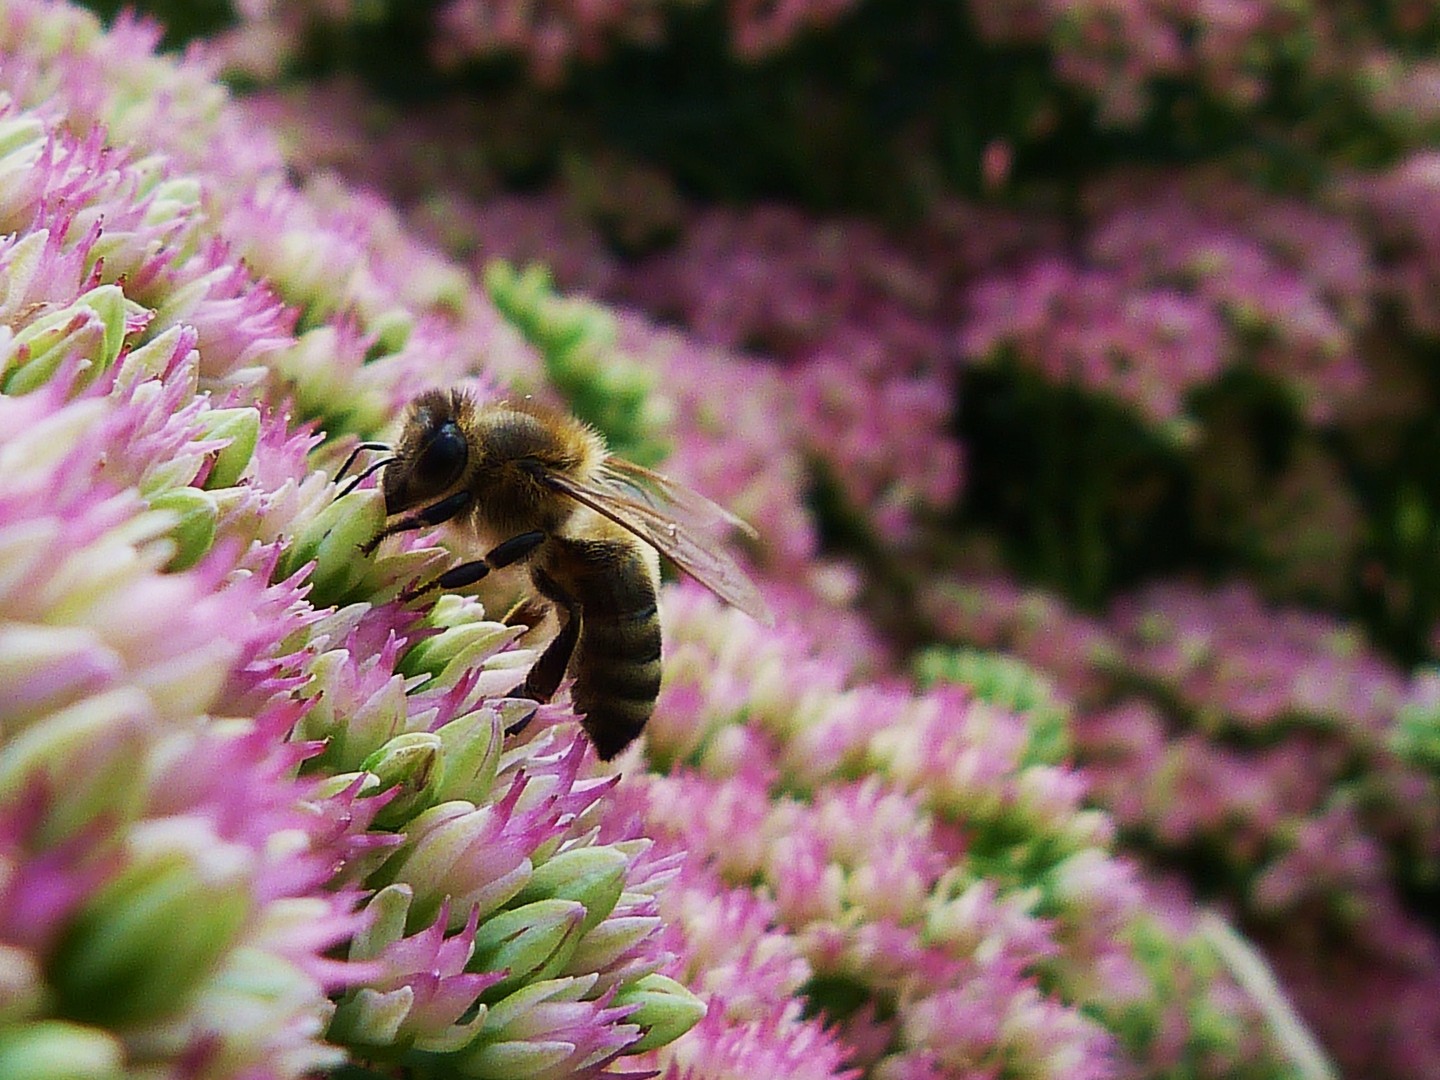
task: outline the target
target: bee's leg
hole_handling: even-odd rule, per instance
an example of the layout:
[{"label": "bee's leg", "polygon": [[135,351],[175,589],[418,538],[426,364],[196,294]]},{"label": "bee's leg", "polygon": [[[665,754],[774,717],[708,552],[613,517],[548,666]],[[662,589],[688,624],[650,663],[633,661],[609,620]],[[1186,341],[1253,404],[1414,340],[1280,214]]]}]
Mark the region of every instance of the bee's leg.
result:
[{"label": "bee's leg", "polygon": [[538,625],[550,611],[552,606],[542,598],[527,595],[516,601],[503,617],[501,621],[506,626],[523,626],[532,629]]},{"label": "bee's leg", "polygon": [[[531,575],[538,591],[564,613],[561,628],[532,667],[524,683],[512,690],[508,696],[524,697],[543,703],[551,699],[563,678],[577,642],[581,624],[581,610],[578,603],[567,593],[543,570],[536,568]],[[511,730],[515,732],[522,730],[528,719]]]},{"label": "bee's leg", "polygon": [[461,588],[481,580],[492,570],[501,569],[527,557],[546,539],[546,533],[539,531],[532,531],[517,535],[499,544],[481,559],[457,565],[440,576],[434,584],[445,589]]},{"label": "bee's leg", "polygon": [[461,490],[434,504],[384,527],[374,538],[361,546],[361,551],[367,555],[371,554],[386,537],[407,531],[412,531],[441,524],[451,520],[468,508],[474,496],[467,490]]}]

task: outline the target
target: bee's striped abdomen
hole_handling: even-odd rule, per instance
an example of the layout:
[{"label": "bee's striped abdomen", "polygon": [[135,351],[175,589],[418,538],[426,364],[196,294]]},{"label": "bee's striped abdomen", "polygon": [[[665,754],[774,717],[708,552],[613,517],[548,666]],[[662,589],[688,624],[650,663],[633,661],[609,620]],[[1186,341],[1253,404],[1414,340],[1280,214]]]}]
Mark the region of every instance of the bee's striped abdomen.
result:
[{"label": "bee's striped abdomen", "polygon": [[549,565],[550,576],[574,599],[580,615],[580,632],[570,669],[574,679],[572,699],[600,759],[612,759],[641,733],[653,710],[661,682],[661,626],[657,607],[656,577],[643,549],[633,541],[565,539]]}]

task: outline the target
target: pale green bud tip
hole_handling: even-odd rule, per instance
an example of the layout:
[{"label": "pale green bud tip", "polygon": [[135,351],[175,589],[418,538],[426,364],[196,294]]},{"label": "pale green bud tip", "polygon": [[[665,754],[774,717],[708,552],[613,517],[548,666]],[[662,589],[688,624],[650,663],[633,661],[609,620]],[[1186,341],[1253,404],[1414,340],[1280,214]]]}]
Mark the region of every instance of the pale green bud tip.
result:
[{"label": "pale green bud tip", "polygon": [[707,1014],[706,1004],[676,981],[660,974],[649,974],[617,992],[615,1000],[616,1006],[633,1005],[637,1007],[626,1018],[627,1022],[638,1025],[645,1033],[640,1040],[629,1048],[631,1053],[640,1053],[669,1044],[696,1025]]},{"label": "pale green bud tip", "polygon": [[399,735],[390,740],[363,763],[362,768],[377,777],[379,790],[383,791],[397,787],[401,789],[377,815],[374,823],[381,828],[396,828],[426,809],[435,802],[435,793],[443,781],[444,761],[442,741],[438,735],[427,732],[411,732]]},{"label": "pale green bud tip", "polygon": [[420,642],[406,653],[397,669],[409,677],[424,674],[439,677],[457,667],[467,668],[476,666],[520,635],[520,629],[491,621],[481,621],[447,628],[437,635]]},{"label": "pale green bud tip", "polygon": [[196,564],[210,549],[215,537],[218,512],[214,498],[207,492],[191,487],[181,487],[160,493],[150,500],[151,509],[172,512],[177,518],[169,534],[177,547],[166,568],[171,571],[185,570]]},{"label": "pale green bud tip", "polygon": [[414,1005],[414,989],[406,984],[385,993],[368,987],[362,988],[352,998],[340,1003],[332,1020],[326,1037],[333,1042],[356,1045],[390,1046],[394,1044]]},{"label": "pale green bud tip", "polygon": [[281,578],[289,576],[308,562],[316,563],[310,579],[316,600],[332,602],[338,597],[347,597],[364,579],[369,563],[360,551],[361,547],[378,534],[384,525],[385,513],[383,497],[378,490],[369,489],[353,492],[331,502],[300,530],[282,558],[278,573]]},{"label": "pale green bud tip", "polygon": [[526,1040],[487,1044],[465,1057],[462,1075],[479,1080],[510,1080],[517,1077],[538,1077],[565,1064],[573,1055],[575,1046],[564,1040],[531,1041]]},{"label": "pale green bud tip", "polygon": [[595,846],[562,852],[536,868],[529,882],[517,897],[519,903],[529,903],[544,899],[558,899],[574,901],[584,905],[586,915],[581,926],[581,933],[587,933],[611,913],[623,890],[629,858],[624,852],[612,846]]},{"label": "pale green bud tip", "polygon": [[400,352],[407,344],[414,330],[415,320],[413,314],[403,309],[396,308],[381,314],[372,321],[368,328],[375,339],[375,350],[382,355],[388,355]]},{"label": "pale green bud tip", "polygon": [[205,483],[206,488],[211,490],[233,486],[237,483],[252,458],[259,437],[260,417],[258,410],[252,407],[211,410],[199,419],[207,439],[229,439],[228,445],[219,451]]},{"label": "pale green bud tip", "polygon": [[441,740],[446,768],[436,788],[437,798],[444,800],[468,799],[474,801],[483,800],[494,782],[502,746],[501,717],[493,708],[486,707],[456,718],[438,729],[434,734]]},{"label": "pale green bud tip", "polygon": [[352,940],[349,951],[349,959],[359,961],[370,960],[379,956],[384,948],[404,936],[406,921],[413,898],[413,891],[405,884],[392,884],[378,891],[366,906],[367,924]]},{"label": "pale green bud tip", "polygon": [[251,897],[242,875],[221,883],[179,854],[173,853],[131,866],[92,900],[59,950],[52,980],[64,1013],[109,1026],[141,1023],[174,1011],[232,947],[250,915]]},{"label": "pale green bud tip", "polygon": [[473,971],[508,971],[509,975],[484,995],[489,1000],[497,1000],[525,983],[549,978],[564,967],[579,940],[581,926],[586,914],[584,907],[578,902],[556,899],[538,901],[498,914],[485,922],[478,930],[469,969]]},{"label": "pale green bud tip", "polygon": [[123,1074],[123,1048],[114,1037],[101,1031],[62,1021],[44,1021],[0,1033],[0,1076],[10,1080],[120,1080]]}]

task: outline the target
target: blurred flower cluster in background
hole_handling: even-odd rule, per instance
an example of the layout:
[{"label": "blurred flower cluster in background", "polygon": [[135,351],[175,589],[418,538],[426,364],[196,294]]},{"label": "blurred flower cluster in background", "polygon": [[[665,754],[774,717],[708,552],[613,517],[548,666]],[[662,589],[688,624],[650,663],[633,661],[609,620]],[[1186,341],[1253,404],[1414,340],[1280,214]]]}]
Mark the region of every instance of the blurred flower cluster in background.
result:
[{"label": "blurred flower cluster in background", "polygon": [[[1137,0],[159,0],[137,5],[0,0],[0,1076],[17,1080],[420,1080],[653,1076],[670,1080],[1440,1077],[1440,152],[1440,11],[1421,1]],[[551,705],[512,696],[544,639],[505,622],[509,584],[414,597],[464,543],[442,529],[360,551],[385,521],[373,483],[341,495],[332,478],[359,439],[393,438],[403,404],[433,386],[542,397],[596,426],[616,452],[690,484],[756,526],[736,547],[779,619],[762,627],[683,579],[664,586],[665,682],[644,738],[610,766],[596,761],[562,692]]]}]

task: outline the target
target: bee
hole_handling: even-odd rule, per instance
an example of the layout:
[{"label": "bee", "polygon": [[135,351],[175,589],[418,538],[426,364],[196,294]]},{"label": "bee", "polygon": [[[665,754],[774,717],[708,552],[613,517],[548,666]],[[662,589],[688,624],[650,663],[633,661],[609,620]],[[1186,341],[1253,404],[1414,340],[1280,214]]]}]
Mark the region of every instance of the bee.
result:
[{"label": "bee", "polygon": [[426,391],[409,404],[398,444],[363,443],[341,469],[341,476],[364,449],[390,452],[355,478],[350,488],[379,468],[388,524],[364,549],[368,555],[386,536],[452,522],[478,540],[487,554],[451,568],[425,588],[461,589],[504,567],[523,563],[536,592],[558,615],[560,627],[513,695],[547,703],[570,672],[574,707],[601,760],[613,759],[640,734],[653,710],[661,683],[661,626],[657,606],[660,552],[731,605],[768,624],[772,619],[763,597],[718,538],[725,529],[756,535],[745,522],[694,491],[610,453],[598,432],[574,417],[528,400],[479,403],[462,391]]}]

